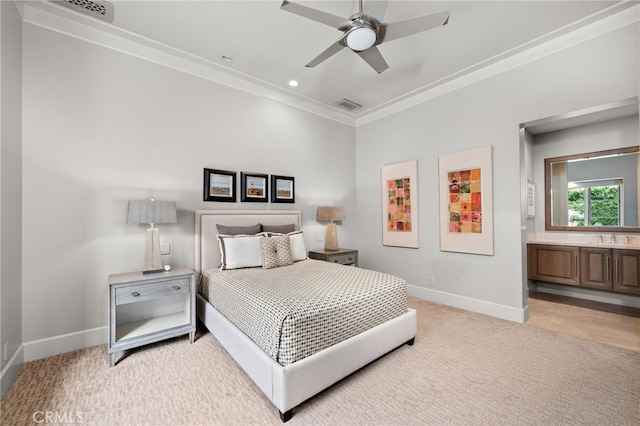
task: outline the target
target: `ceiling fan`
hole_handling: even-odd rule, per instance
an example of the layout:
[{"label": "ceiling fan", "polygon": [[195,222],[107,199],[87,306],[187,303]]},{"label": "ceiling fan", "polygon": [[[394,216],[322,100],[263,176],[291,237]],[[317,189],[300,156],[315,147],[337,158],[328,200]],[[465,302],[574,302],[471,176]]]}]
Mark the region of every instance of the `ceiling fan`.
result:
[{"label": "ceiling fan", "polygon": [[382,20],[389,0],[371,2],[367,1],[363,6],[363,0],[359,0],[359,11],[350,17],[345,18],[305,6],[284,0],[281,9],[333,27],[343,32],[342,36],[328,48],[306,65],[306,67],[314,67],[346,47],[351,49],[369,64],[377,73],[381,73],[388,68],[388,65],[377,47],[381,43],[393,40],[447,24],[449,19],[449,11],[431,14],[393,23],[384,24]]}]

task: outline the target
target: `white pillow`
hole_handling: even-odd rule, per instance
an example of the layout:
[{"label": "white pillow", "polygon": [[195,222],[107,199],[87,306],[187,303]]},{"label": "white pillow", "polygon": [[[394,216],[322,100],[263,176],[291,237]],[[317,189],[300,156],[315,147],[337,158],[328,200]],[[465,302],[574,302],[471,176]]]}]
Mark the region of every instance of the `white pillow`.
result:
[{"label": "white pillow", "polygon": [[260,238],[265,237],[264,233],[253,235],[216,235],[219,241],[221,257],[221,263],[220,270],[225,270],[252,267],[262,266],[262,260],[260,248]]},{"label": "white pillow", "polygon": [[271,236],[288,235],[290,239],[290,249],[292,256],[294,262],[307,259],[307,254],[302,230],[296,231],[285,234],[269,232],[268,234]]},{"label": "white pillow", "polygon": [[304,240],[303,233],[302,231],[296,231],[288,234],[290,238],[290,246],[293,262],[307,259],[307,253]]}]

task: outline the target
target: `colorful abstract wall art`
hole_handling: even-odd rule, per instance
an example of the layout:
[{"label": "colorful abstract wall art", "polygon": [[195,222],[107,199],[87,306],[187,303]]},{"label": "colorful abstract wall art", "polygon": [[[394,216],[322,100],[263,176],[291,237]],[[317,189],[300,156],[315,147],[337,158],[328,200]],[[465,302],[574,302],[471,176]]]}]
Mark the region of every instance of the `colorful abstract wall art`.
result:
[{"label": "colorful abstract wall art", "polygon": [[477,168],[454,171],[447,172],[448,177],[449,207],[449,232],[468,233],[482,233],[482,169]]},{"label": "colorful abstract wall art", "polygon": [[417,173],[417,161],[413,160],[408,162],[395,164],[382,167],[381,172],[381,178],[383,221],[383,245],[414,248],[419,248],[418,232]]},{"label": "colorful abstract wall art", "polygon": [[476,254],[493,255],[492,169],[492,146],[480,148],[439,156],[440,214],[440,250]]},{"label": "colorful abstract wall art", "polygon": [[408,177],[402,177],[395,179],[391,179],[387,181],[388,199],[388,217],[387,230],[393,232],[409,232],[412,230],[411,219],[411,179]]}]

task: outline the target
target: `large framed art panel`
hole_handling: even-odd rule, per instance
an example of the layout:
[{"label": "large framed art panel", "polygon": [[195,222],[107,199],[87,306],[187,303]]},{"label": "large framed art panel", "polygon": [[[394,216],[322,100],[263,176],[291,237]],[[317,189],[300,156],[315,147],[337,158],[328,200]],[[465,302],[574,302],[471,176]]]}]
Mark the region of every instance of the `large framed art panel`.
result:
[{"label": "large framed art panel", "polygon": [[418,227],[418,202],[417,198],[418,192],[417,160],[390,165],[382,167],[381,172],[382,203],[383,221],[383,245],[413,248],[419,248]]},{"label": "large framed art panel", "polygon": [[492,166],[492,146],[439,156],[440,240],[440,250],[487,255],[493,255]]}]

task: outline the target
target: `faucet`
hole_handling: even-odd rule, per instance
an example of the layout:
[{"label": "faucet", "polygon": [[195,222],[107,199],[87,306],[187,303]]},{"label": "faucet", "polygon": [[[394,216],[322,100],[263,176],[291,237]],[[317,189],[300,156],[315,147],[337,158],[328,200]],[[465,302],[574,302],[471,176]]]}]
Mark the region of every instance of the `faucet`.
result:
[{"label": "faucet", "polygon": [[610,242],[611,244],[615,244],[616,242],[616,237],[615,233],[612,233],[610,237]]},{"label": "faucet", "polygon": [[603,242],[603,238],[602,235],[599,235],[598,238],[598,243],[602,243]]},{"label": "faucet", "polygon": [[625,244],[627,244],[628,246],[629,242],[629,236],[625,236]]}]

